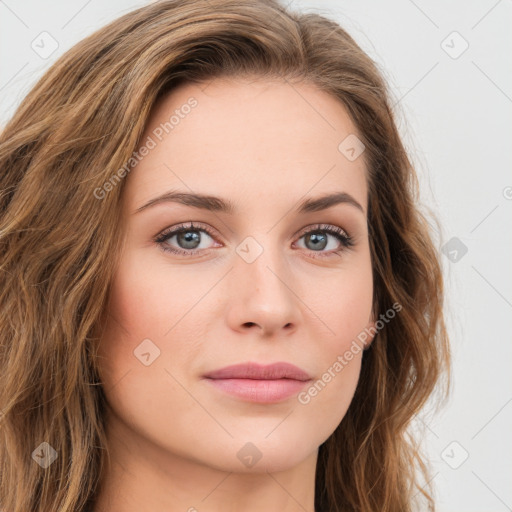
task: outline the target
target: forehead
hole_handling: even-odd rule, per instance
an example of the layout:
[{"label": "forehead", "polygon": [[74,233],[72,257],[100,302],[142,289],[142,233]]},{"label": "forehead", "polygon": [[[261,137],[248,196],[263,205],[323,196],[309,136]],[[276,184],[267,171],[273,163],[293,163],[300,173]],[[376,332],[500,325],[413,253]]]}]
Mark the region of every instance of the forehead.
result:
[{"label": "forehead", "polygon": [[222,78],[198,84],[185,82],[155,103],[140,144],[147,142],[152,147],[133,169],[128,178],[126,197],[131,206],[137,206],[154,195],[172,188],[188,189],[213,195],[255,197],[274,199],[289,195],[298,199],[309,191],[313,193],[324,193],[334,190],[343,190],[357,197],[366,210],[366,171],[363,156],[350,161],[340,149],[340,142],[359,133],[343,105],[338,99],[308,83],[293,83],[283,80],[241,79]]}]

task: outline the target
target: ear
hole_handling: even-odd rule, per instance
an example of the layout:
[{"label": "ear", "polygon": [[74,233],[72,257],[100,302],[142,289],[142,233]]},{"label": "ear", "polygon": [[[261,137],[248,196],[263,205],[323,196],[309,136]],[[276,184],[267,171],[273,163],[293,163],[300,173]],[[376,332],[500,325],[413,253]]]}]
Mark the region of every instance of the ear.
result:
[{"label": "ear", "polygon": [[365,333],[367,334],[367,338],[366,338],[364,350],[368,350],[370,347],[374,339],[377,332],[376,324],[376,320],[375,313],[372,311],[369,318],[368,323],[365,329]]}]

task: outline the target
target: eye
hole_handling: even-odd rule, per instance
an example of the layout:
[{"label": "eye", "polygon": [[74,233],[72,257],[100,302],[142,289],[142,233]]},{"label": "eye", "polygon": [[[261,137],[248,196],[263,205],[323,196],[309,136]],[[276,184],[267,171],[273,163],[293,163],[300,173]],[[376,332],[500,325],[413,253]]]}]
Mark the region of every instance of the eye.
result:
[{"label": "eye", "polygon": [[[191,224],[177,226],[166,230],[156,237],[155,242],[159,244],[164,251],[175,254],[190,255],[205,249],[205,247],[200,247],[203,236],[199,233],[205,233],[208,237],[212,238],[213,234],[209,228]],[[176,241],[179,245],[179,247],[171,246],[168,242],[176,237]]]},{"label": "eye", "polygon": [[[200,247],[204,240],[204,234],[209,238],[213,239],[214,235],[211,229],[204,225],[194,225],[192,222],[185,225],[181,225],[171,228],[165,230],[160,234],[154,240],[164,251],[185,256],[192,256],[199,252],[209,249],[211,247]],[[300,235],[299,241],[304,238],[305,248],[312,253],[317,253],[312,257],[329,257],[334,254],[338,254],[354,245],[352,238],[342,228],[333,225],[319,224],[320,225],[311,226],[302,231]],[[329,251],[323,251],[329,244],[329,237],[336,239]],[[178,247],[170,242],[174,239]]]},{"label": "eye", "polygon": [[[353,241],[346,231],[339,227],[332,225],[320,224],[312,227],[308,227],[306,231],[302,233],[299,239],[300,240],[304,239],[304,243],[307,249],[314,253],[318,253],[313,256],[316,257],[329,257],[335,254],[339,254],[354,245]],[[336,240],[329,251],[323,251],[329,244],[329,237],[333,238]]]}]

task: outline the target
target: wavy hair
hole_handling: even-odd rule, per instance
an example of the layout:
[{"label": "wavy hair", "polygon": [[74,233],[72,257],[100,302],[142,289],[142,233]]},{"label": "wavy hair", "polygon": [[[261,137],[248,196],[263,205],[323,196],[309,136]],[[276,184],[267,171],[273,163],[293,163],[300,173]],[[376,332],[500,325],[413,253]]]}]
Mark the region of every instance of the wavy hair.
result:
[{"label": "wavy hair", "polygon": [[[364,354],[359,382],[346,416],[319,449],[316,477],[315,508],[323,512],[360,511],[403,512],[412,510],[415,495],[426,499],[429,510],[435,510],[433,491],[419,479],[429,480],[429,466],[408,427],[433,392],[449,382],[451,358],[443,311],[443,282],[440,262],[428,216],[420,211],[417,177],[397,130],[391,94],[377,65],[338,24],[319,14],[291,12],[274,0],[171,0],[159,1],[125,14],[72,47],[51,66],[22,102],[0,135],[0,409],[0,506],[8,512],[82,512],[93,508],[108,450],[103,414],[106,402],[97,367],[98,326],[104,313],[121,246],[120,209],[124,179],[99,201],[94,191],[102,187],[137,149],[154,103],[182,81],[203,83],[216,77],[258,77],[311,83],[339,100],[346,107],[364,142],[368,177],[368,223],[374,285],[373,310],[376,316],[398,302],[403,309],[375,338]],[[56,459],[46,470],[34,462],[45,441],[55,450]]]}]

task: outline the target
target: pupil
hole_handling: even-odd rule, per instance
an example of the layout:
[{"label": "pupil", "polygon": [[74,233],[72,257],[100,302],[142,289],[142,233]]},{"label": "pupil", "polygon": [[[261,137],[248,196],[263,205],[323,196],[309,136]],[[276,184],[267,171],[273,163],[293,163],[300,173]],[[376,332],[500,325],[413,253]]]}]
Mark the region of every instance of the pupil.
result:
[{"label": "pupil", "polygon": [[181,241],[185,244],[184,248],[189,249],[194,249],[197,245],[199,242],[199,235],[197,232],[193,231],[184,231],[186,232],[179,233],[178,236],[178,240],[181,246]]},{"label": "pupil", "polygon": [[325,248],[326,244],[326,236],[323,234],[321,234],[314,233],[309,235],[308,234],[307,239],[310,241],[314,241],[312,242],[317,243],[316,248],[318,249],[319,247],[318,242],[320,242],[320,249],[321,249]]}]

